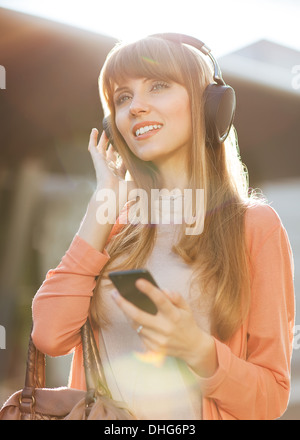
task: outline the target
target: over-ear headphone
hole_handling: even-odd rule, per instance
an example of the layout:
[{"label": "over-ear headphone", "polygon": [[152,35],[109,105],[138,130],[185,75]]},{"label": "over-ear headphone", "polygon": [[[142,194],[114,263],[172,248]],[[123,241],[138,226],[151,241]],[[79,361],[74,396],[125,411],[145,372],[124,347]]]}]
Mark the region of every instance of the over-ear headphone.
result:
[{"label": "over-ear headphone", "polygon": [[235,93],[232,87],[228,86],[223,79],[221,70],[216,60],[211,53],[211,49],[206,46],[203,42],[193,37],[187,35],[175,33],[158,33],[150,36],[169,40],[179,44],[186,44],[196,48],[211,59],[214,69],[213,79],[215,83],[209,84],[205,90],[204,94],[205,104],[205,118],[207,135],[207,139],[212,145],[224,142],[228,135],[233,122],[236,105]]},{"label": "over-ear headphone", "polygon": [[[213,64],[214,71],[213,78],[215,82],[208,85],[204,92],[205,107],[204,105],[206,129],[206,139],[207,143],[213,146],[218,145],[226,140],[232,125],[235,113],[236,103],[236,99],[234,89],[225,83],[222,76],[221,70],[216,60],[211,53],[211,49],[206,46],[203,42],[193,37],[184,34],[172,33],[160,33],[149,36],[169,40],[178,44],[186,44],[194,47],[210,58]],[[103,121],[103,127],[112,144],[109,126],[109,122],[106,117]]]}]

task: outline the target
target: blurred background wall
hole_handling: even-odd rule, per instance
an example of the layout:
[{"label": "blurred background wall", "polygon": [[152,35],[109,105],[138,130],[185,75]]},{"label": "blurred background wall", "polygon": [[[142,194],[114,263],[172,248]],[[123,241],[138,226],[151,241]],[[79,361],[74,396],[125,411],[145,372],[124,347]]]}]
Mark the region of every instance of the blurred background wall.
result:
[{"label": "blurred background wall", "polygon": [[[117,40],[112,38],[48,20],[0,8],[0,64],[5,67],[5,88],[0,88],[0,240],[0,324],[5,330],[5,347],[0,348],[0,405],[14,389],[23,387],[27,344],[31,326],[31,301],[49,269],[56,266],[65,252],[78,228],[95,185],[94,170],[87,148],[90,129],[96,127],[101,131],[102,111],[99,98],[97,81],[104,59]],[[300,84],[295,67],[300,64],[300,52],[264,39],[219,58],[224,77],[235,89],[237,96],[237,110],[235,124],[238,133],[241,155],[249,170],[251,187],[262,189],[271,204],[278,212],[288,232],[294,253],[296,296],[300,285],[298,266],[300,258],[300,172],[299,168],[300,108]],[[294,348],[291,401],[284,419],[300,419],[300,344]],[[55,359],[47,358],[47,386],[66,385],[71,357],[67,356]],[[295,322],[300,324],[299,313]]]},{"label": "blurred background wall", "polygon": [[[98,90],[98,77],[106,55],[115,43],[115,39],[9,10],[0,9],[0,62],[6,69],[6,89],[0,90],[0,145],[1,150],[0,173],[0,236],[1,240],[0,257],[0,324],[6,329],[6,348],[0,351],[0,398],[2,404],[9,388],[22,386],[27,345],[31,326],[31,304],[32,298],[50,268],[56,266],[65,252],[79,226],[95,184],[94,170],[87,147],[90,131],[95,126],[100,130],[103,117]],[[53,364],[54,372],[51,376],[51,359],[49,359],[49,384],[60,380],[66,382],[66,371],[69,367],[64,367],[64,359]]]}]

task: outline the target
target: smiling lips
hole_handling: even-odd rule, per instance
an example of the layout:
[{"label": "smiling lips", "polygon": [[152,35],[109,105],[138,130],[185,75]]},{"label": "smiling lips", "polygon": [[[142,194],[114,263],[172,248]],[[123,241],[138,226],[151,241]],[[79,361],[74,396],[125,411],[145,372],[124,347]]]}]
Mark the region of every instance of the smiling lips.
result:
[{"label": "smiling lips", "polygon": [[153,133],[158,131],[162,126],[163,125],[157,122],[143,122],[145,123],[140,123],[135,125],[133,128],[133,133],[136,138],[144,138]]}]

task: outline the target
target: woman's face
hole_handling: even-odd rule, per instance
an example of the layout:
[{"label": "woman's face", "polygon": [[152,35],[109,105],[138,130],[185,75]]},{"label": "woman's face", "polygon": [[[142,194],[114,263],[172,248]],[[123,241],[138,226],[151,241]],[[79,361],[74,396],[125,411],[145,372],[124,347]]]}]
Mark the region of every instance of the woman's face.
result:
[{"label": "woman's face", "polygon": [[125,79],[123,83],[117,85],[114,94],[114,98],[116,125],[131,151],[143,161],[152,161],[158,165],[163,160],[180,152],[177,156],[182,158],[182,149],[188,150],[192,136],[192,127],[190,102],[187,90],[181,85],[177,83],[145,78]]}]

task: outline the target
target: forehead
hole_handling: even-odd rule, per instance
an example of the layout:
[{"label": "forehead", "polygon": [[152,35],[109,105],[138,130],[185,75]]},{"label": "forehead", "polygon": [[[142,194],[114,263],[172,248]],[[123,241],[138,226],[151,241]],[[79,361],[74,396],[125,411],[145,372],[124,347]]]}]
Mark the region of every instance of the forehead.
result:
[{"label": "forehead", "polygon": [[152,47],[154,46],[149,44],[145,45],[136,44],[132,46],[123,48],[111,57],[106,66],[106,70],[105,74],[106,80],[110,85],[113,91],[118,85],[127,82],[133,79],[142,78],[153,79],[172,80],[176,82],[182,83],[183,79],[182,64],[175,55],[166,50],[166,47],[162,46]]}]

